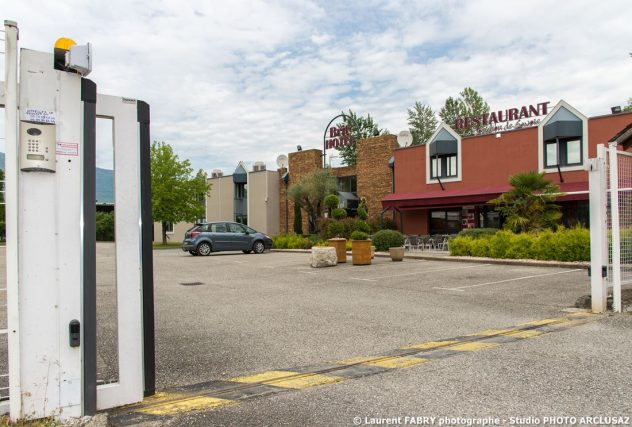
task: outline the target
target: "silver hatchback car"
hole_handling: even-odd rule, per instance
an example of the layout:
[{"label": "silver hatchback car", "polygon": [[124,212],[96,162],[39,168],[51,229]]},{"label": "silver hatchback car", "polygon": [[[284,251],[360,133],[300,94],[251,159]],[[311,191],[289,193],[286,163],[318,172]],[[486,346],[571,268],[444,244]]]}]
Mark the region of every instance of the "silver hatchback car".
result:
[{"label": "silver hatchback car", "polygon": [[227,251],[242,251],[247,254],[253,252],[259,254],[272,247],[272,239],[265,234],[257,231],[245,225],[233,222],[218,221],[201,224],[198,224],[186,232],[182,247],[183,251],[187,251],[192,255],[209,256],[212,252]]}]

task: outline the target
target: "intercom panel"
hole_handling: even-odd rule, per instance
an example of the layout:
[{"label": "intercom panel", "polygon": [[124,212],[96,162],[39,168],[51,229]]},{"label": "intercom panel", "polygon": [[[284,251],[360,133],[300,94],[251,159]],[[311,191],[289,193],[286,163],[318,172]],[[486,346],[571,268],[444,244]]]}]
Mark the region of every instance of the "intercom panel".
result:
[{"label": "intercom panel", "polygon": [[44,124],[21,121],[20,126],[20,170],[27,171],[56,172],[56,126],[53,124]]}]

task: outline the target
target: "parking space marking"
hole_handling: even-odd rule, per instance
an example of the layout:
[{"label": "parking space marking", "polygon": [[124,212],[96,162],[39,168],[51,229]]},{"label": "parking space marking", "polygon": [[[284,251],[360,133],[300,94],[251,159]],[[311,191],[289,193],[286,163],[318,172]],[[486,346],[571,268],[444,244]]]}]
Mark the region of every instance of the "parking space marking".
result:
[{"label": "parking space marking", "polygon": [[124,426],[146,421],[167,421],[168,418],[190,412],[210,411],[233,405],[253,397],[323,385],[328,385],[351,379],[372,375],[376,375],[396,369],[408,368],[465,353],[491,349],[525,339],[529,339],[577,325],[600,317],[586,312],[571,313],[564,317],[538,320],[524,323],[515,327],[485,330],[464,336],[406,346],[381,355],[356,357],[333,363],[324,368],[307,368],[284,370],[274,370],[243,376],[221,381],[213,381],[180,388],[175,392],[160,392],[137,405],[132,405],[113,411],[109,420],[112,426]]},{"label": "parking space marking", "polygon": [[369,281],[378,281],[382,279],[401,277],[410,276],[435,272],[449,271],[469,269],[474,268],[478,268],[493,265],[491,264],[477,264],[475,265],[464,266],[449,268],[433,269],[401,274],[397,274],[385,276],[380,276],[369,278],[365,278],[351,277],[350,279],[354,280]]},{"label": "parking space marking", "polygon": [[483,283],[471,285],[467,285],[458,287],[451,288],[437,287],[433,287],[433,289],[438,289],[443,290],[463,292],[467,289],[484,286],[491,285],[506,283],[514,281],[523,280],[541,277],[550,276],[569,273],[579,271],[584,271],[584,269],[573,269],[559,272],[547,273],[535,275],[525,276],[497,281]]}]

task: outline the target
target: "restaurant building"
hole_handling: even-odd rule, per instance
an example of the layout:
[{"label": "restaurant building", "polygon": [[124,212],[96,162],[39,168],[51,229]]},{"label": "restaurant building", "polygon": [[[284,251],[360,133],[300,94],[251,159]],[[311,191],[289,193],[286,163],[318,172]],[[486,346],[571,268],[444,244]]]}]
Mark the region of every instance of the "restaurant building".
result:
[{"label": "restaurant building", "polygon": [[[535,171],[544,172],[547,180],[559,185],[561,193],[557,200],[563,211],[563,223],[568,226],[579,224],[588,225],[588,158],[595,158],[597,144],[606,144],[623,129],[632,123],[632,113],[619,113],[589,118],[563,100],[552,107],[545,103],[502,111],[476,117],[459,119],[453,126],[442,123],[426,144],[394,149],[393,161],[393,191],[382,198],[382,208],[393,212],[405,234],[454,234],[464,228],[485,227],[501,228],[503,220],[488,202],[510,189],[509,176],[522,172]],[[462,137],[453,128],[484,125],[479,135]]]}]

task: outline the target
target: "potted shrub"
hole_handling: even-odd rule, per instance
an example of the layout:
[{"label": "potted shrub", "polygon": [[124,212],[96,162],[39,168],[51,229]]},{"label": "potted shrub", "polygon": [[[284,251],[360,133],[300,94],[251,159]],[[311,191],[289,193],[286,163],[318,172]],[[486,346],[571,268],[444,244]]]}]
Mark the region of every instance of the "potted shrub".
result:
[{"label": "potted shrub", "polygon": [[352,246],[352,261],[353,265],[371,265],[371,242],[368,238],[368,234],[364,232],[360,231],[355,231],[351,234]]},{"label": "potted shrub", "polygon": [[399,231],[393,230],[380,230],[373,236],[373,243],[379,252],[388,250],[391,257],[392,261],[402,261],[404,257],[404,244],[405,238]]},{"label": "potted shrub", "polygon": [[336,249],[337,259],[337,263],[346,263],[346,257],[347,259],[346,250],[346,238],[332,238],[327,240],[328,246],[334,247]]}]

